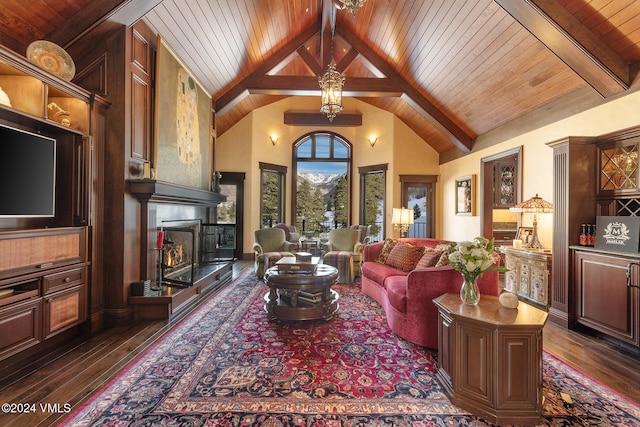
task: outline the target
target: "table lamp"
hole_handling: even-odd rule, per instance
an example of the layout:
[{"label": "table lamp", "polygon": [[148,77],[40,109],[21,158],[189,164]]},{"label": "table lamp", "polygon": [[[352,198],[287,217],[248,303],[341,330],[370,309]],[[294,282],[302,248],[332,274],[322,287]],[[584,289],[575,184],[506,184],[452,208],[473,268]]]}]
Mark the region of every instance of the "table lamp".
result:
[{"label": "table lamp", "polygon": [[392,215],[392,224],[400,230],[400,238],[407,237],[407,232],[410,225],[414,224],[414,213],[412,209],[404,208],[393,208]]},{"label": "table lamp", "polygon": [[513,212],[532,213],[533,215],[533,229],[531,238],[526,247],[530,249],[541,249],[542,247],[537,234],[537,213],[553,213],[553,207],[551,203],[544,200],[536,194],[534,197],[512,207],[508,209]]}]

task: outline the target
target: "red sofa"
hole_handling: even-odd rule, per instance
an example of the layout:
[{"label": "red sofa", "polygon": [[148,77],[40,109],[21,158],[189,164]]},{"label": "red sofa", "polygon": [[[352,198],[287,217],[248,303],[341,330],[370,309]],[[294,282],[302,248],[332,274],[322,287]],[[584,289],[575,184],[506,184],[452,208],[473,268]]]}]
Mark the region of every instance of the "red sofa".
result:
[{"label": "red sofa", "polygon": [[[416,344],[434,349],[438,347],[438,311],[432,300],[445,293],[459,293],[463,279],[461,274],[449,265],[416,270],[406,272],[375,261],[385,242],[377,242],[364,247],[362,271],[362,291],[380,304],[385,311],[389,326],[400,337]],[[498,271],[489,270],[477,281],[481,294],[490,295],[499,295]],[[436,239],[422,238],[404,238],[398,240],[416,246],[434,247],[440,243],[454,243]]]}]

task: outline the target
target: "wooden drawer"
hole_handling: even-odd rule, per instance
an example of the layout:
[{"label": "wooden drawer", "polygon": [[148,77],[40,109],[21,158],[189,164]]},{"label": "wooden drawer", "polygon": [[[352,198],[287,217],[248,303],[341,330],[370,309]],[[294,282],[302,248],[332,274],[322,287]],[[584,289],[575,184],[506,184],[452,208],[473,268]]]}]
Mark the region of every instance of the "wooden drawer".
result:
[{"label": "wooden drawer", "polygon": [[47,338],[81,323],[86,319],[86,285],[79,285],[49,295],[44,298],[44,338]]},{"label": "wooden drawer", "polygon": [[19,352],[39,343],[42,338],[42,320],[41,316],[42,304],[42,298],[18,303],[0,310],[0,359],[3,359]]},{"label": "wooden drawer", "polygon": [[65,289],[75,285],[82,284],[85,282],[85,273],[86,269],[83,267],[74,269],[66,270],[62,272],[49,275],[43,277],[43,294],[45,295]]},{"label": "wooden drawer", "polygon": [[55,228],[40,230],[31,230],[0,233],[0,251],[3,255],[0,259],[0,279],[8,278],[78,263],[86,261],[86,229],[78,227]]}]

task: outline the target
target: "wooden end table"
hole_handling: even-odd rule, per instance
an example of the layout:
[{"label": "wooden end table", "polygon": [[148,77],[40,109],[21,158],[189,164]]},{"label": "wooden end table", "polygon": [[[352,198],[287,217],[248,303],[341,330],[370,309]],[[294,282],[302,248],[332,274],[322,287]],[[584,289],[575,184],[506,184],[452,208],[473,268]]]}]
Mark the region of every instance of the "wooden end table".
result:
[{"label": "wooden end table", "polygon": [[478,306],[463,304],[458,294],[444,294],[433,301],[439,309],[438,341],[438,369],[436,378],[453,404],[498,425],[535,425],[539,423],[542,413],[542,330],[548,316],[546,312],[523,302],[515,310],[503,307],[496,296],[482,295]]},{"label": "wooden end table", "polygon": [[304,320],[329,319],[334,316],[338,309],[339,294],[330,287],[338,282],[339,275],[337,268],[319,263],[313,273],[294,273],[280,272],[277,266],[268,268],[263,279],[270,289],[265,296],[265,310],[270,320]]}]

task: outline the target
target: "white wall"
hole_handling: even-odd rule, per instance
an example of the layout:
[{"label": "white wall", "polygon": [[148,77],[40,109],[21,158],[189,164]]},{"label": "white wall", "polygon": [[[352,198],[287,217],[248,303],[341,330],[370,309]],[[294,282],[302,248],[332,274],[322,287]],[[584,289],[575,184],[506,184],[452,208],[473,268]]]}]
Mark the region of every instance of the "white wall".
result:
[{"label": "white wall", "polygon": [[[479,180],[480,175],[481,159],[523,145],[523,180],[522,193],[523,201],[537,194],[545,200],[553,201],[553,151],[545,144],[570,136],[597,136],[640,125],[640,92],[635,92],[628,95],[559,121],[515,137],[492,147],[472,153],[462,158],[441,165],[440,169],[442,181],[443,195],[440,207],[442,212],[454,212],[455,197],[454,192],[456,177],[472,174],[476,174]],[[482,228],[479,215],[470,216],[443,215],[442,233],[439,237],[452,240],[467,240],[481,234]],[[544,247],[550,248],[552,242],[551,215],[538,215],[539,236]],[[523,226],[530,226],[532,219],[528,214],[524,219]],[[479,203],[477,192],[475,203]]]}]

